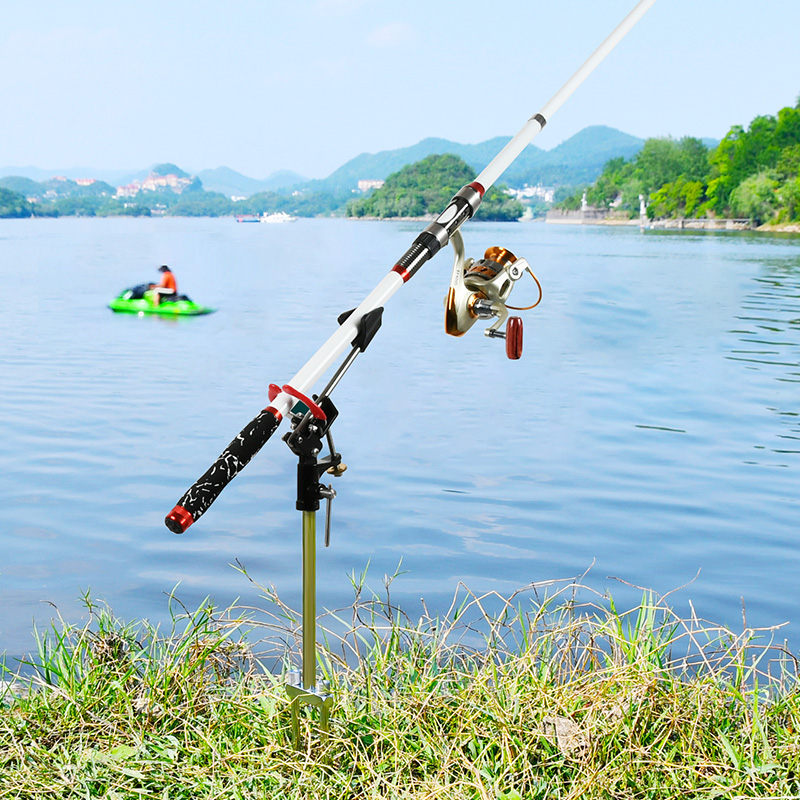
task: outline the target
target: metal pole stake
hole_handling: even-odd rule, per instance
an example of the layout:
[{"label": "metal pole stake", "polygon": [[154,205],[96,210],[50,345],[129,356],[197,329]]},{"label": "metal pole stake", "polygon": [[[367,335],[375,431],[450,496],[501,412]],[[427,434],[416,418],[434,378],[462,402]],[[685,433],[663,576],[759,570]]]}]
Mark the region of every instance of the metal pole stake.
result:
[{"label": "metal pole stake", "polygon": [[333,703],[333,697],[328,692],[327,682],[321,680],[317,686],[316,675],[316,511],[304,511],[302,522],[303,549],[302,648],[302,672],[292,670],[287,677],[286,691],[291,699],[292,729],[295,748],[301,749],[299,714],[301,705],[312,705],[320,708],[320,728],[324,735],[328,733],[330,713]]}]

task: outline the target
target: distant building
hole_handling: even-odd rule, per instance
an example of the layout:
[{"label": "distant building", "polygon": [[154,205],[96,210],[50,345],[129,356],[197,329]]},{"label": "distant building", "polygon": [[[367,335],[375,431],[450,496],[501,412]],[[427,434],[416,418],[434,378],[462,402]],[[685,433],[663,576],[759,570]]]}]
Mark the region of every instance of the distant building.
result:
[{"label": "distant building", "polygon": [[179,177],[174,174],[169,174],[164,176],[152,174],[142,181],[135,180],[126,186],[118,187],[116,193],[116,197],[133,197],[143,191],[150,191],[152,192],[167,188],[171,189],[174,193],[179,194],[192,183],[192,179]]},{"label": "distant building", "polygon": [[93,178],[83,178],[81,179],[75,179],[75,183],[80,186],[88,186],[94,184],[97,180]]},{"label": "distant building", "polygon": [[181,178],[173,174],[169,174],[164,176],[152,174],[141,183],[141,187],[143,191],[156,191],[163,188],[169,188],[179,193],[191,183],[191,178]]},{"label": "distant building", "polygon": [[555,194],[555,189],[552,187],[545,187],[541,185],[531,186],[525,185],[523,189],[508,189],[507,192],[521,201],[538,197],[546,203],[551,204],[554,202]]},{"label": "distant building", "polygon": [[362,179],[357,182],[358,191],[366,192],[373,189],[380,189],[386,181],[378,179]]},{"label": "distant building", "polygon": [[138,180],[125,186],[117,187],[116,192],[116,197],[135,197],[141,190],[141,184]]}]

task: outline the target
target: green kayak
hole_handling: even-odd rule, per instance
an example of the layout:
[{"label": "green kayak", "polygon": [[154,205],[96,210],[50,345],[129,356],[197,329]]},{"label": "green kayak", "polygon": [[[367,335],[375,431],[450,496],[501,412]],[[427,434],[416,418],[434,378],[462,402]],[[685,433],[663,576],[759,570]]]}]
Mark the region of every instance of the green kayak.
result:
[{"label": "green kayak", "polygon": [[185,295],[177,295],[174,300],[163,299],[157,305],[154,301],[154,294],[146,284],[125,290],[108,304],[112,311],[142,315],[151,314],[167,317],[184,316],[193,316],[213,313],[215,309],[197,304]]}]

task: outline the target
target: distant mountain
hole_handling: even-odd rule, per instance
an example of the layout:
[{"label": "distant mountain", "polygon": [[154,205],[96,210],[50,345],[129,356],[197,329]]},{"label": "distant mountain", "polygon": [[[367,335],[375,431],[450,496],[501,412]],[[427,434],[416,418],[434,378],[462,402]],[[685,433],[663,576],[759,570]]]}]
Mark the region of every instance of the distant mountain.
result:
[{"label": "distant mountain", "polygon": [[604,162],[627,152],[626,158],[634,155],[643,145],[645,140],[606,126],[597,125],[585,128],[547,153],[548,159],[554,163],[574,163],[603,160]]},{"label": "distant mountain", "polygon": [[146,177],[150,170],[117,170],[97,169],[93,167],[75,167],[64,169],[44,169],[32,166],[19,167],[13,166],[0,167],[0,177],[14,176],[23,177],[39,182],[47,181],[55,176],[62,176],[72,179],[94,178],[115,186],[124,185],[131,182],[135,178]]},{"label": "distant mountain", "polygon": [[[593,126],[583,130],[551,150],[545,151],[530,144],[502,177],[502,182],[514,187],[541,183],[551,185],[580,183],[595,180],[608,160],[619,156],[630,158],[643,146],[644,140],[605,126]],[[373,154],[364,153],[349,161],[324,180],[313,181],[307,186],[316,190],[340,190],[355,189],[360,179],[384,179],[401,168],[431,155],[449,153],[459,156],[477,172],[481,171],[510,139],[510,137],[496,137],[478,144],[467,145],[440,138],[427,138],[412,146]]]},{"label": "distant mountain", "polygon": [[[67,169],[46,169],[32,166],[18,167],[14,166],[0,167],[0,179],[11,177],[27,179],[39,183],[46,182],[58,175],[71,179],[94,178],[114,186],[125,186],[137,180],[142,181],[151,174],[166,174],[170,172],[182,176],[189,175],[173,163],[161,163],[148,169],[136,170],[104,170],[87,167],[75,167]],[[219,192],[228,196],[247,196],[264,191],[277,191],[308,183],[308,178],[287,170],[278,171],[261,180],[250,178],[224,166],[214,169],[207,169],[197,173],[204,187],[208,191]]]},{"label": "distant mountain", "polygon": [[[325,179],[311,182],[317,190],[343,190],[355,189],[360,179],[384,179],[405,166],[421,160],[431,155],[452,154],[457,155],[474,168],[480,163],[484,167],[509,139],[502,137],[497,137],[479,144],[467,145],[440,138],[427,138],[414,145],[389,151],[382,151],[376,154],[364,153],[347,162]],[[536,148],[531,146],[531,149],[541,152]]]},{"label": "distant mountain", "polygon": [[603,167],[610,159],[621,157],[629,160],[643,147],[645,140],[606,126],[599,125],[587,127],[549,151],[542,152],[540,157],[532,158],[530,154],[523,154],[504,175],[502,180],[512,186],[518,187],[526,183],[532,185],[539,183],[548,185],[573,184],[593,181],[601,174]]},{"label": "distant mountain", "polygon": [[[229,196],[249,196],[266,191],[282,192],[295,187],[311,192],[339,194],[354,191],[361,179],[385,179],[405,166],[419,161],[431,155],[450,153],[462,158],[476,173],[481,171],[511,138],[495,137],[477,144],[464,144],[440,138],[427,138],[411,146],[374,153],[362,153],[344,164],[325,179],[310,180],[296,173],[284,170],[276,172],[264,179],[253,179],[225,166],[200,171],[197,175],[205,190]],[[501,177],[502,182],[516,189],[526,185],[573,185],[593,182],[600,174],[606,161],[620,156],[629,159],[643,147],[644,140],[607,126],[592,126],[584,129],[548,152],[530,144]],[[28,167],[0,167],[0,178],[11,176],[26,178],[38,182],[46,182],[58,174],[72,179],[93,177],[113,186],[124,186],[147,177],[151,170],[128,171],[100,170],[85,167],[55,170]],[[711,139],[701,139],[710,148],[715,147],[719,141]]]},{"label": "distant mountain", "polygon": [[254,179],[241,174],[227,167],[222,166],[214,169],[203,170],[197,174],[206,190],[219,192],[229,197],[234,196],[243,196],[248,197],[256,193],[264,191],[276,191],[290,188],[297,185],[309,183],[307,178],[291,171],[284,170],[273,173],[267,178],[262,180]]},{"label": "distant mountain", "polygon": [[61,197],[84,197],[113,196],[116,188],[105,182],[97,180],[88,185],[80,185],[71,179],[50,178],[39,182],[20,176],[5,176],[0,178],[0,187],[11,190],[24,197],[42,200],[46,198],[53,199]]}]

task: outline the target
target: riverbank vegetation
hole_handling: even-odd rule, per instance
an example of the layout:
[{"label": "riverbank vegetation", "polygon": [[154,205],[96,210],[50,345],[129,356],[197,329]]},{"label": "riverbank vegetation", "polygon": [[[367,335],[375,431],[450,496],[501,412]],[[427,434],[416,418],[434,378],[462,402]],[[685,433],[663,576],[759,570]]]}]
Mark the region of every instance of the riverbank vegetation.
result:
[{"label": "riverbank vegetation", "polygon": [[[116,196],[114,187],[97,181],[85,186],[63,177],[40,183],[24,178],[0,178],[0,217],[119,216],[205,216],[214,217],[285,212],[296,216],[409,217],[419,217],[440,213],[457,190],[474,179],[473,170],[455,155],[434,155],[403,168],[388,177],[383,187],[354,200],[352,190],[316,190],[312,187],[290,192],[267,191],[234,200],[220,193],[206,191],[199,180],[188,175],[172,164],[159,165],[150,176],[165,174],[185,178],[187,185],[175,191],[169,188],[141,191],[133,197]],[[493,187],[488,191],[476,216],[486,220],[517,220],[525,210],[521,203],[504,192],[502,187]]]},{"label": "riverbank vegetation", "polygon": [[362,577],[354,581],[356,596],[352,607],[322,618],[320,668],[330,681],[335,703],[328,736],[303,712],[299,750],[292,745],[289,707],[280,672],[298,657],[300,618],[267,589],[265,607],[216,614],[206,602],[193,614],[177,608],[171,630],[160,631],[145,623],[125,624],[89,601],[87,624],[78,627],[61,621],[37,635],[38,648],[4,698],[0,723],[0,798],[164,798],[431,798],[497,800],[589,798],[786,798],[800,796],[800,705],[794,657],[765,638],[776,631],[730,630],[675,614],[663,599],[644,591],[641,603],[623,614],[607,596],[586,600],[587,590],[571,585],[534,586],[505,600],[492,593],[478,597],[461,588],[446,614],[411,616],[390,604],[390,578],[380,598],[367,590]]},{"label": "riverbank vegetation", "polygon": [[[627,212],[630,217],[639,215],[639,195],[645,197],[649,219],[710,217],[747,218],[758,224],[782,224],[800,221],[800,99],[796,106],[783,108],[774,116],[768,115],[756,117],[747,128],[734,125],[716,148],[709,149],[698,139],[686,137],[678,141],[668,138],[647,139],[641,150],[631,160],[615,159],[607,163],[600,178],[585,190],[587,203],[594,207]],[[580,208],[584,189],[580,189],[560,205],[568,210]]]},{"label": "riverbank vegetation", "polygon": [[0,218],[17,218],[28,217],[32,215],[32,207],[25,197],[18,193],[4,187],[0,187]]}]

